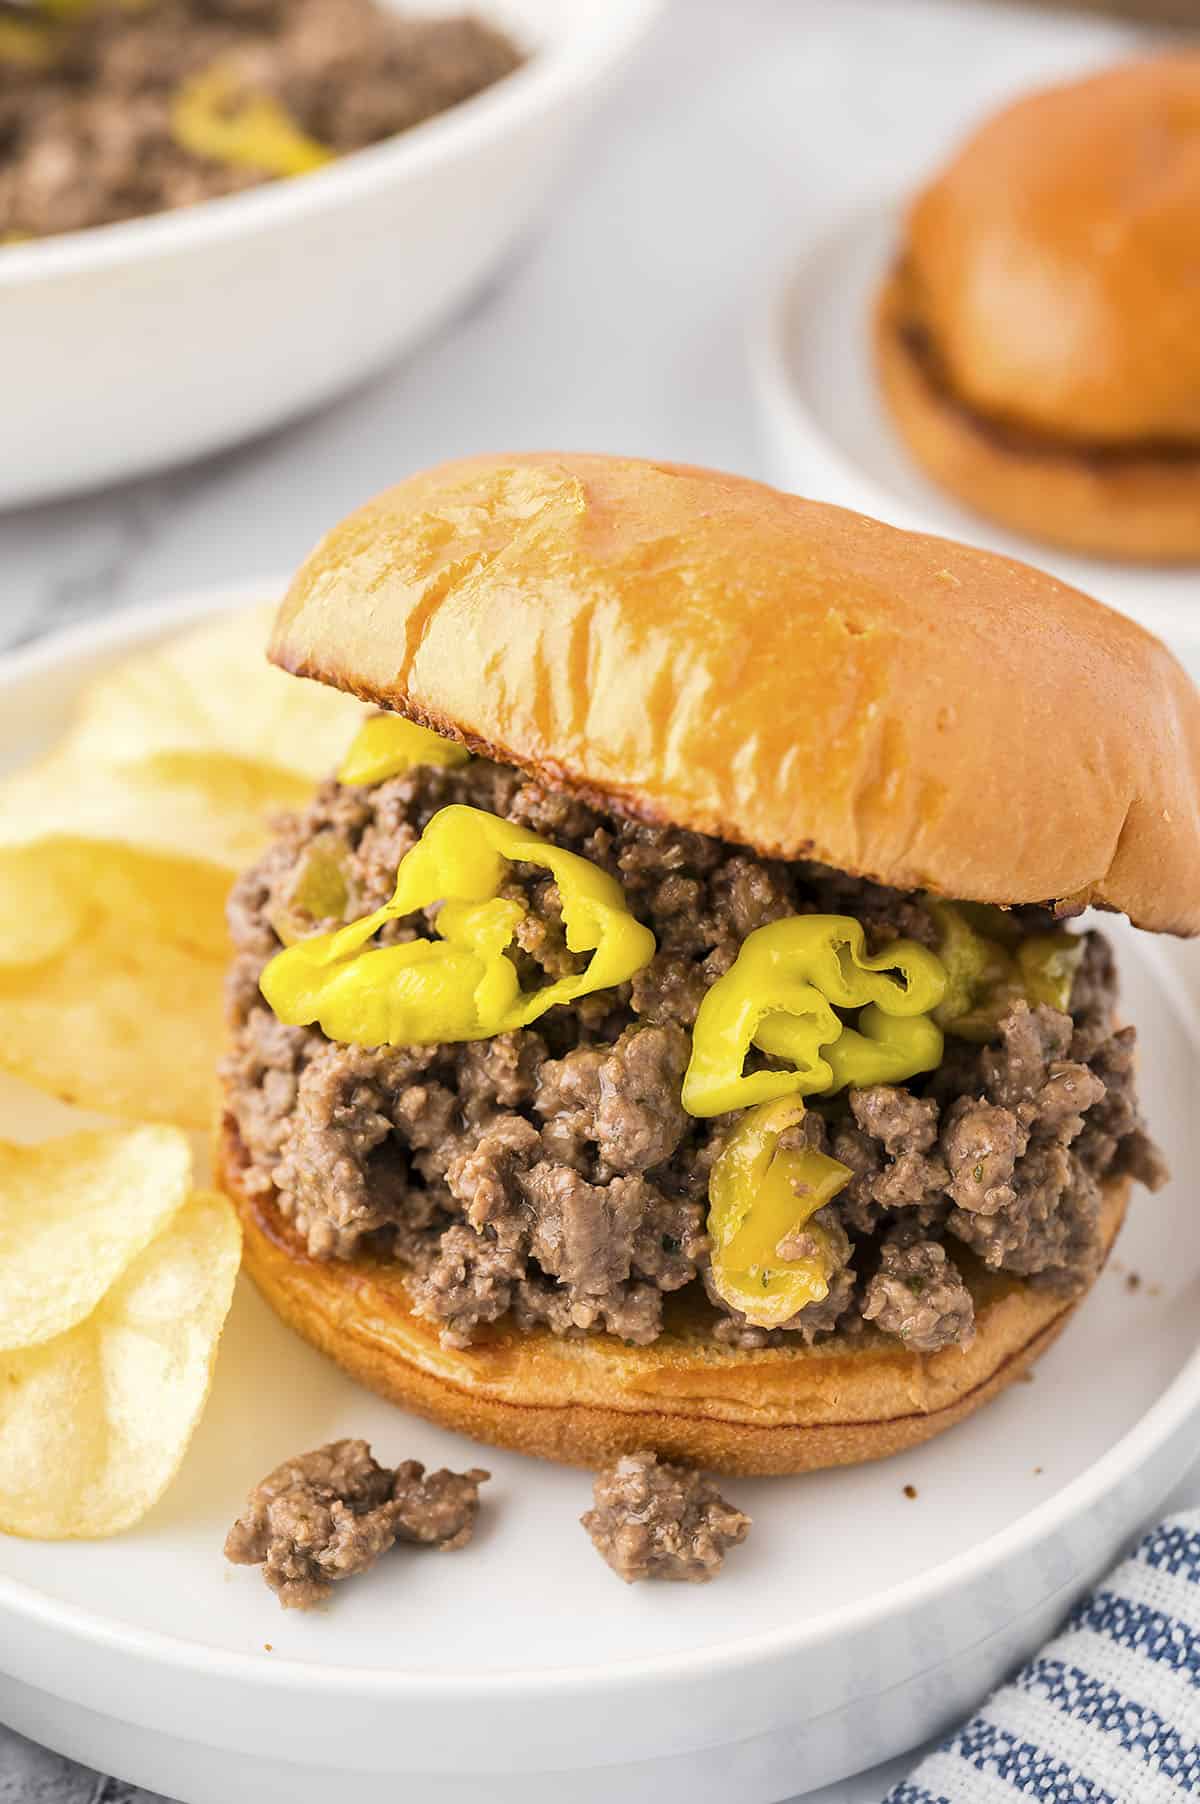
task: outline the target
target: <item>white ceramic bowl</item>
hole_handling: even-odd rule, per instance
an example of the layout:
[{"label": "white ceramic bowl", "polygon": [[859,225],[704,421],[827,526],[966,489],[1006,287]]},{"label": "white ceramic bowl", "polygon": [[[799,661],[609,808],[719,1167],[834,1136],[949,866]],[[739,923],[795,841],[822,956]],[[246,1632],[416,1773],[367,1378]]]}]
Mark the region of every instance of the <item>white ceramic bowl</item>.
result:
[{"label": "white ceramic bowl", "polygon": [[[479,10],[507,26],[532,55],[528,64],[493,88],[406,133],[313,174],[171,213],[0,250],[0,506],[39,499],[133,475],[213,450],[281,422],[334,395],[419,338],[501,262],[539,209],[592,100],[661,7],[659,0],[489,0]],[[425,10],[459,10],[458,0],[418,0]]]},{"label": "white ceramic bowl", "polygon": [[[1200,1420],[1200,1213],[1197,1209],[1200,965],[1195,950],[1141,940],[1118,923],[1126,1012],[1141,1028],[1143,1092],[1178,1178],[1159,1198],[1139,1197],[1109,1270],[1035,1376],[956,1430],[912,1454],[861,1469],[726,1486],[754,1516],[754,1532],[711,1587],[621,1587],[593,1553],[576,1521],[590,1494],[586,1475],[489,1449],[481,1457],[494,1474],[476,1543],[453,1557],[399,1553],[311,1617],[281,1613],[256,1573],[221,1561],[222,1535],[251,1483],[281,1458],[340,1434],[366,1434],[385,1457],[472,1465],[480,1450],[372,1399],[286,1331],[244,1284],[235,1301],[208,1410],[178,1480],[143,1525],[114,1541],[51,1545],[0,1538],[0,1719],[64,1753],[192,1804],[327,1804],[346,1795],[374,1804],[408,1795],[433,1804],[693,1804],[770,1804],[884,1759],[955,1721],[1046,1634],[1163,1498],[1194,1457]],[[0,665],[0,768],[25,758],[55,732],[83,679],[122,650],[234,598],[228,596],[120,617],[19,654]],[[9,1081],[0,1085],[0,1136],[34,1139],[79,1117]]]},{"label": "white ceramic bowl", "polygon": [[1155,569],[1089,559],[1022,537],[968,510],[929,480],[899,439],[884,411],[873,369],[870,309],[898,235],[899,202],[883,200],[816,233],[753,311],[749,334],[751,374],[765,430],[772,475],[781,485],[910,527],[989,547],[1048,570],[1167,637],[1195,665],[1200,662],[1200,568]]}]

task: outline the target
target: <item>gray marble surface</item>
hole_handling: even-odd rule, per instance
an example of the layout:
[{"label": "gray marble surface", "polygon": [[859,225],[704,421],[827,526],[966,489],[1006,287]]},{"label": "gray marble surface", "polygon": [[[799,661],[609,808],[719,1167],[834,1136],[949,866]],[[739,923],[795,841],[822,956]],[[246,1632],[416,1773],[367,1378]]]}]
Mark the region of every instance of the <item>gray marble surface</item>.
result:
[{"label": "gray marble surface", "polygon": [[[94,496],[24,510],[0,519],[0,648],[17,645],[102,611],[288,569],[326,526],[369,493],[412,468],[467,450],[556,444],[671,456],[760,474],[762,462],[741,344],[747,309],[790,249],[835,209],[914,180],[977,112],[1019,87],[1102,60],[1132,41],[1127,28],[977,0],[677,0],[636,67],[607,101],[560,186],[558,207],[502,278],[406,363],[311,420],[205,463]],[[154,1804],[145,1793],[77,1767],[0,1729],[0,1804]],[[814,1804],[865,1804],[879,1799],[906,1762],[827,1791]]]},{"label": "gray marble surface", "polygon": [[147,1793],[118,1780],[100,1775],[36,1746],[0,1726],[0,1804],[161,1804]]}]

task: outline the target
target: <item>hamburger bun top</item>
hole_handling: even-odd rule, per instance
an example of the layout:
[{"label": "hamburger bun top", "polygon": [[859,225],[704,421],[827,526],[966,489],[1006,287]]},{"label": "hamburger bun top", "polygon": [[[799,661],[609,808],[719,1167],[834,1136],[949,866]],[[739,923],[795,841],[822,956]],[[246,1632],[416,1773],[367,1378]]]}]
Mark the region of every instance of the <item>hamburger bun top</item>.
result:
[{"label": "hamburger bun top", "polygon": [[1127,444],[1145,441],[1200,446],[1200,48],[1124,63],[1093,77],[1026,96],[983,124],[914,204],[908,218],[907,260],[920,298],[920,312],[956,394],[981,413],[1081,444]]},{"label": "hamburger bun top", "polygon": [[602,805],[749,845],[764,855],[811,859],[888,884],[999,904],[1060,900],[1112,907],[1148,929],[1200,932],[1200,695],[1162,643],[1130,621],[1027,565],[711,471],[602,456],[545,454],[468,459],[410,478],[359,510],[324,539],[299,572],[278,614],[270,655],[282,667],[373,700]]}]

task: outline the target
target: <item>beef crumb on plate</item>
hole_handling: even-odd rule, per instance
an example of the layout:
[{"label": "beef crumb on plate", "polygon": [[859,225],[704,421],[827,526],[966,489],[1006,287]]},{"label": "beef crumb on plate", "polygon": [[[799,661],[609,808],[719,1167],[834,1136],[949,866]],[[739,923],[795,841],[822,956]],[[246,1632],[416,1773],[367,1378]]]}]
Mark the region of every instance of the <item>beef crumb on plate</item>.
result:
[{"label": "beef crumb on plate", "polygon": [[723,1499],[712,1479],[690,1468],[659,1460],[653,1451],[644,1451],[624,1456],[598,1474],[594,1482],[594,1508],[580,1518],[598,1551],[613,1571],[627,1583],[652,1578],[698,1583],[708,1582],[720,1572],[727,1549],[745,1540],[752,1519]]},{"label": "beef crumb on plate", "polygon": [[362,1439],[344,1439],[285,1461],[255,1487],[225,1540],[225,1556],[233,1563],[263,1565],[265,1581],[285,1607],[308,1609],[328,1598],[334,1583],[367,1570],[397,1542],[431,1546],[445,1552],[465,1546],[471,1538],[479,1503],[479,1487],[490,1475],[478,1468],[459,1475],[444,1469],[427,1474],[421,1462],[405,1461],[393,1470],[380,1465]]}]

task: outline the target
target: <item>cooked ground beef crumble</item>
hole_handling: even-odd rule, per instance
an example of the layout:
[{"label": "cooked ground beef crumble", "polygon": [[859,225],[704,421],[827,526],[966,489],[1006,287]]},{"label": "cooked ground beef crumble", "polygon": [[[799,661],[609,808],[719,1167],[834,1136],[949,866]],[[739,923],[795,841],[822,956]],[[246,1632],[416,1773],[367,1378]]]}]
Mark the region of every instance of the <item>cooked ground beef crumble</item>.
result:
[{"label": "cooked ground beef crumble", "polygon": [[625,1455],[596,1475],[593,1488],[594,1507],[579,1519],[608,1566],[627,1583],[652,1578],[699,1583],[710,1581],[720,1572],[727,1549],[744,1541],[752,1520],[723,1499],[712,1479],[690,1468],[661,1461],[653,1451]]},{"label": "cooked ground beef crumble", "polygon": [[[471,15],[424,17],[397,12],[372,0],[140,0],[95,0],[76,18],[59,24],[10,11],[0,18],[0,240],[39,237],[119,221],[232,193],[272,179],[269,170],[195,154],[177,140],[171,110],[181,82],[218,64],[250,92],[272,99],[303,132],[336,155],[387,139],[476,94],[516,68],[523,59],[508,37]],[[31,63],[20,42],[40,34],[46,48]]]},{"label": "cooked ground beef crumble", "polygon": [[225,1540],[225,1556],[233,1563],[263,1565],[265,1581],[285,1607],[307,1609],[327,1599],[334,1583],[366,1570],[397,1542],[431,1546],[447,1552],[461,1547],[471,1539],[479,1502],[479,1487],[490,1475],[478,1468],[459,1475],[444,1469],[426,1475],[423,1464],[408,1460],[393,1470],[377,1464],[366,1442],[348,1438],[286,1461],[256,1486]]},{"label": "cooked ground beef crumble", "polygon": [[[715,1337],[745,1347],[861,1330],[865,1320],[920,1353],[971,1340],[974,1309],[957,1261],[967,1247],[987,1265],[1072,1295],[1098,1269],[1100,1181],[1126,1171],[1154,1188],[1165,1170],[1141,1123],[1134,1088],[1134,1028],[1114,1029],[1116,970],[1105,938],[1088,932],[1068,1014],[1017,1002],[987,1046],[947,1037],[944,1063],[928,1077],[811,1100],[799,1134],[852,1169],[850,1184],[816,1217],[837,1257],[828,1297],[767,1332],[723,1304],[710,1285],[705,1225],[709,1171],[736,1116],[697,1121],[681,1109],[680,1090],[698,1004],[753,930],[794,912],[850,913],[862,922],[873,950],[902,935],[936,946],[937,926],[922,900],[806,862],[775,862],[710,837],[621,819],[480,758],[458,769],[422,767],[371,788],[325,784],[306,813],[282,821],[273,847],[233,890],[229,916],[237,951],[228,989],[234,1045],[223,1071],[252,1195],[272,1196],[317,1258],[347,1258],[365,1243],[404,1262],[416,1311],[460,1348],[501,1319],[560,1332],[604,1331],[642,1345],[662,1332],[664,1295],[689,1287],[710,1297]],[[258,993],[259,975],[281,939],[354,919],[391,897],[398,863],[437,810],[453,802],[488,809],[592,860],[621,881],[631,910],[656,933],[657,955],[629,984],[547,1012],[536,1027],[478,1043],[371,1049],[329,1042],[319,1029],[281,1026]],[[528,906],[517,957],[525,985],[573,970],[553,881],[539,867],[514,866],[511,889]],[[338,919],[310,920],[300,905],[315,860],[339,866],[347,900]],[[432,932],[429,919],[389,924],[384,937],[404,940]],[[1047,930],[1047,911],[1021,908],[1012,916],[1029,932]]]}]

